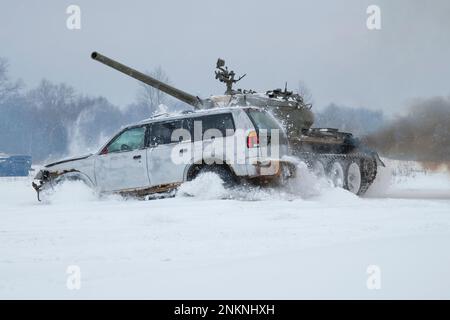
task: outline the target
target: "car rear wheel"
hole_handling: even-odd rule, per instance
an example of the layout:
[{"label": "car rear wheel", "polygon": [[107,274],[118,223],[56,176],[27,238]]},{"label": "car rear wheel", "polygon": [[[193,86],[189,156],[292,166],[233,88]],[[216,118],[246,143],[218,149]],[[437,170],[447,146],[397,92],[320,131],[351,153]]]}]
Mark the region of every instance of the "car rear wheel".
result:
[{"label": "car rear wheel", "polygon": [[194,179],[201,174],[209,172],[217,174],[221,179],[223,182],[225,187],[231,187],[235,186],[238,182],[237,178],[236,177],[226,165],[205,165],[198,168],[195,173],[190,180]]}]

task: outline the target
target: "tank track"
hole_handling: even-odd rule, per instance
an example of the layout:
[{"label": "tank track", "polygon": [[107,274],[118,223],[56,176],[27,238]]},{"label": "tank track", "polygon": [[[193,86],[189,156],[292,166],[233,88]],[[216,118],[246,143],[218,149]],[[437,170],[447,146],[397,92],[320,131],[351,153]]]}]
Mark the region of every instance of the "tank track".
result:
[{"label": "tank track", "polygon": [[312,167],[313,163],[318,160],[321,161],[326,170],[334,161],[339,161],[343,166],[346,175],[348,167],[352,162],[356,162],[359,166],[361,171],[361,185],[359,190],[358,195],[363,195],[374,181],[376,177],[377,173],[377,163],[376,159],[373,155],[365,153],[358,152],[343,154],[336,154],[301,152],[295,153],[301,160],[305,161],[308,167]]}]

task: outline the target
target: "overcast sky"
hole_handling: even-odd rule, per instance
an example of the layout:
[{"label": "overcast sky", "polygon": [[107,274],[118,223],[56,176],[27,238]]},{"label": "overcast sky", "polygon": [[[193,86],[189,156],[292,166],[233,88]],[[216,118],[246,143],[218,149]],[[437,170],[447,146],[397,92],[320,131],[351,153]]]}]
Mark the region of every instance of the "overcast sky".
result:
[{"label": "overcast sky", "polygon": [[[315,106],[319,108],[333,102],[351,106],[385,110],[389,113],[400,112],[410,99],[440,95],[450,96],[450,0],[370,0],[259,1],[233,0],[222,1],[208,0],[154,0],[114,1],[108,0],[38,1],[0,0],[0,56],[9,59],[11,75],[24,79],[29,88],[34,86],[44,77],[56,82],[66,82],[84,93],[103,95],[115,104],[124,105],[135,100],[137,85],[135,81],[90,59],[90,52],[95,50],[140,70],[150,70],[159,65],[168,73],[172,83],[184,90],[203,97],[223,93],[224,87],[213,78],[216,59],[221,56],[237,74],[247,73],[247,77],[239,83],[242,88],[265,90],[283,86],[286,80],[292,89],[297,89],[299,79],[305,82],[313,94]],[[381,9],[382,30],[371,31],[366,28],[366,10],[369,4],[377,4]],[[69,30],[66,26],[66,7],[75,3],[81,7],[81,30]]]}]

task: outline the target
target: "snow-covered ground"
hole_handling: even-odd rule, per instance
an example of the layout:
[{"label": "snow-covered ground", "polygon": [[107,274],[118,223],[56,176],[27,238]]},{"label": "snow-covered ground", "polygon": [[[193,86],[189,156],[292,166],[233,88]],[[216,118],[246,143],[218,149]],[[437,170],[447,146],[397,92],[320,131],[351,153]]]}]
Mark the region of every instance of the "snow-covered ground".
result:
[{"label": "snow-covered ground", "polygon": [[[446,172],[424,172],[418,165],[388,161],[388,168],[382,170],[375,184],[362,199],[342,190],[332,188],[303,170],[299,179],[282,190],[239,189],[225,190],[216,176],[205,176],[182,186],[175,198],[148,201],[126,200],[116,197],[98,197],[83,186],[75,183],[67,183],[42,203],[38,203],[28,178],[0,178],[0,298],[122,298],[223,299],[374,298],[450,298],[450,175]],[[81,289],[68,290],[67,281],[75,275],[66,273],[68,266],[77,266],[81,272]],[[368,289],[367,281],[380,285],[380,289]]]}]

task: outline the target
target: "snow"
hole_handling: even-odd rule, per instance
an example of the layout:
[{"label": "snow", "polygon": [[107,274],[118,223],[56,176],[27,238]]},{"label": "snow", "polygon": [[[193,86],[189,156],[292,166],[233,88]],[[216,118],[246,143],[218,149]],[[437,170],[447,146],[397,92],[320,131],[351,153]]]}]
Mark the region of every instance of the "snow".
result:
[{"label": "snow", "polygon": [[[396,298],[450,298],[450,173],[424,171],[420,166],[386,160],[388,167],[380,171],[379,178],[363,199],[344,190],[332,188],[326,181],[320,181],[301,166],[299,179],[280,189],[241,187],[230,190],[223,187],[219,178],[210,173],[182,186],[174,198],[145,201],[123,199],[117,196],[99,196],[82,185],[74,182],[64,184],[41,203],[37,202],[30,178],[0,178],[0,298],[75,298],[232,299],[360,298],[365,299]],[[66,285],[68,277],[65,270],[72,265],[80,266],[81,274],[81,289],[69,290]],[[366,269],[371,265],[380,266],[380,290],[369,290],[366,283],[369,277]]]}]

